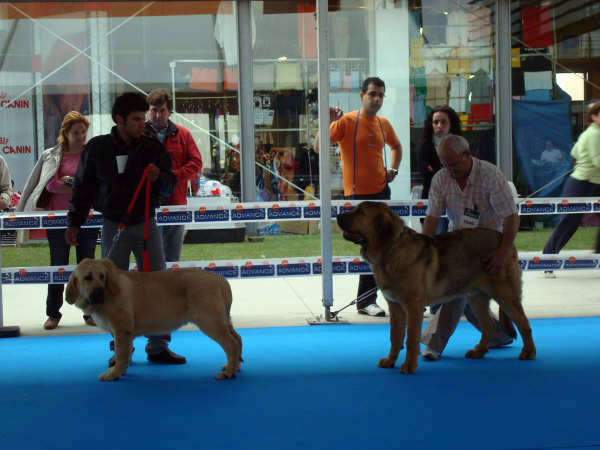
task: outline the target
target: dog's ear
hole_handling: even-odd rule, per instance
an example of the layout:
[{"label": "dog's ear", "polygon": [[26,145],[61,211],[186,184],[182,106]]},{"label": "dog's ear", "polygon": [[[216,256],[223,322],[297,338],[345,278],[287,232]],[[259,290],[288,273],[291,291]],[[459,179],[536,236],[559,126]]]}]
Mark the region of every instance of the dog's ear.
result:
[{"label": "dog's ear", "polygon": [[106,270],[105,275],[106,277],[105,281],[105,285],[106,289],[111,296],[116,296],[120,291],[119,285],[117,281],[118,275],[118,269],[113,262],[107,259],[103,259],[99,261],[105,266]]},{"label": "dog's ear", "polygon": [[79,296],[77,285],[77,277],[74,271],[69,277],[69,281],[66,288],[65,295],[65,299],[67,303],[71,304],[75,303]]},{"label": "dog's ear", "polygon": [[394,213],[389,210],[385,210],[378,214],[377,213],[375,224],[375,235],[379,243],[383,243],[392,237],[394,229],[394,221],[392,216],[390,215]]}]

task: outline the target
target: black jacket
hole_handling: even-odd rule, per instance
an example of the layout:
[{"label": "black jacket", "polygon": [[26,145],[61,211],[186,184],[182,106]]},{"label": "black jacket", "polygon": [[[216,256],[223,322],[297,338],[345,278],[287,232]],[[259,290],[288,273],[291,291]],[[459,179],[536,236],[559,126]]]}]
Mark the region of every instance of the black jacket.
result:
[{"label": "black jacket", "polygon": [[[428,143],[422,142],[419,154],[420,156],[420,168],[423,179],[423,185],[422,198],[427,200],[431,182],[433,177],[441,168],[441,163],[438,156],[433,142]],[[433,171],[429,170],[428,167],[432,167]]]},{"label": "black jacket", "polygon": [[[116,133],[114,126],[110,134],[94,137],[85,146],[75,175],[72,198],[68,215],[68,226],[81,226],[86,220],[91,207],[100,212],[109,220],[131,224],[141,223],[144,219],[145,190],[142,189],[129,216],[125,218],[125,213],[145,168],[153,162],[160,170],[159,178],[151,184],[151,218],[154,214],[154,208],[159,206],[160,198],[169,196],[178,180],[172,171],[170,156],[164,146],[157,140],[143,135],[127,146]],[[119,175],[117,171],[116,154],[127,154],[128,158],[124,173]]]}]

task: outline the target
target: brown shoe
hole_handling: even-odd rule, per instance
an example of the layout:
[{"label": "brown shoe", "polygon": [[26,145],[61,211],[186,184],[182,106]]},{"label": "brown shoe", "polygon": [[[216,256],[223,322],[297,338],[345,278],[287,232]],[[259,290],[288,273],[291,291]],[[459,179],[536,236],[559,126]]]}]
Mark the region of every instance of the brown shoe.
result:
[{"label": "brown shoe", "polygon": [[47,330],[57,329],[60,319],[53,318],[49,317],[45,322],[43,325],[43,328]]},{"label": "brown shoe", "polygon": [[84,317],[84,319],[85,323],[89,326],[97,326],[97,325],[91,316],[86,316],[88,317]]}]

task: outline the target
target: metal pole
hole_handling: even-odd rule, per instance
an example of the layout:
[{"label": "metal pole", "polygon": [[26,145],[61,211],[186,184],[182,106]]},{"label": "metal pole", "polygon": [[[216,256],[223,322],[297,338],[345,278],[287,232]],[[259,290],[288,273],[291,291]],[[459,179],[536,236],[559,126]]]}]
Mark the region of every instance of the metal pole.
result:
[{"label": "metal pole", "polygon": [[[253,91],[253,61],[251,4],[250,0],[240,0],[234,4],[237,4],[237,8],[239,71],[239,107],[241,135],[240,154],[241,163],[240,168],[242,202],[249,202],[256,201],[254,122]],[[246,232],[250,235],[256,235],[257,227],[256,223],[246,223]]]},{"label": "metal pole", "polygon": [[[34,89],[35,114],[36,132],[36,138],[35,155],[36,161],[41,153],[44,151],[45,139],[43,113],[43,94],[42,87],[40,82],[41,78],[41,72],[37,71],[33,73]],[[40,32],[37,27],[34,27],[33,36],[33,48],[34,54],[41,55],[41,43]]]},{"label": "metal pole", "polygon": [[171,94],[172,100],[172,112],[175,113],[177,112],[176,107],[176,90],[175,73],[176,63],[175,61],[171,61],[169,65],[170,65],[171,75],[171,84],[172,96]]},{"label": "metal pole", "polygon": [[507,180],[513,181],[512,129],[512,112],[511,57],[511,16],[509,0],[496,0],[496,68],[495,95],[497,108],[496,117],[496,156],[497,164]]},{"label": "metal pole", "polygon": [[319,174],[321,209],[321,250],[322,272],[323,305],[325,309],[325,319],[330,321],[331,315],[330,309],[333,304],[332,273],[332,245],[331,206],[330,169],[329,100],[328,41],[328,0],[317,0],[318,58],[318,90],[319,134]]}]

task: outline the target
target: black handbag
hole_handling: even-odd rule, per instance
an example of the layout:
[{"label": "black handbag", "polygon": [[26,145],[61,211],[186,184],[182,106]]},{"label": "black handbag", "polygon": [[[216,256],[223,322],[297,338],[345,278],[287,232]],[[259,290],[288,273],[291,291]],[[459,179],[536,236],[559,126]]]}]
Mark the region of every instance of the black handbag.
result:
[{"label": "black handbag", "polygon": [[36,207],[41,209],[45,209],[49,206],[52,194],[44,188],[37,202]]}]

